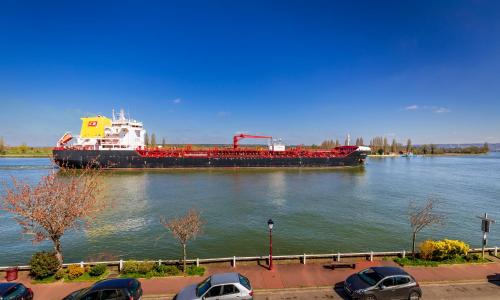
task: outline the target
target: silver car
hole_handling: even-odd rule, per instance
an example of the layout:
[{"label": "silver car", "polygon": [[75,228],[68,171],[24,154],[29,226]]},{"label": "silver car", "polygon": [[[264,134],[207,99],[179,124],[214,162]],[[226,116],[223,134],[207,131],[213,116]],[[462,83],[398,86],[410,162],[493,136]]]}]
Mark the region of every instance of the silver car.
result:
[{"label": "silver car", "polygon": [[200,300],[204,299],[209,300],[253,300],[253,292],[249,279],[238,273],[217,273],[219,274],[214,274],[198,284],[190,285],[184,288],[176,295],[175,300]]},{"label": "silver car", "polygon": [[344,290],[351,299],[360,300],[389,300],[402,299],[417,300],[421,298],[422,292],[416,280],[404,270],[398,267],[385,267],[372,267],[350,276],[345,280],[344,286]]}]

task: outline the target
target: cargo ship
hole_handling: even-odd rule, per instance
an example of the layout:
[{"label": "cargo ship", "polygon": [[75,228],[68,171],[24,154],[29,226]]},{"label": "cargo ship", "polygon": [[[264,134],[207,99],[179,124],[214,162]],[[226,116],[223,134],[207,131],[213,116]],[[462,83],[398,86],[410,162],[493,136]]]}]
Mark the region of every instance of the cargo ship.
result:
[{"label": "cargo ship", "polygon": [[[300,146],[288,147],[280,140],[274,139],[270,136],[239,134],[233,136],[233,145],[200,148],[189,145],[174,147],[148,146],[145,142],[146,131],[143,123],[126,117],[122,109],[117,115],[113,110],[111,119],[104,116],[87,117],[81,118],[82,122],[80,135],[75,137],[69,132],[65,133],[58,141],[56,146],[53,150],[53,158],[56,164],[62,167],[73,168],[95,167],[109,169],[188,168],[244,168],[277,167],[337,167],[358,166],[363,164],[371,148],[363,146],[341,146],[330,149],[308,149]],[[267,140],[267,146],[239,146],[239,141],[246,138]]]}]

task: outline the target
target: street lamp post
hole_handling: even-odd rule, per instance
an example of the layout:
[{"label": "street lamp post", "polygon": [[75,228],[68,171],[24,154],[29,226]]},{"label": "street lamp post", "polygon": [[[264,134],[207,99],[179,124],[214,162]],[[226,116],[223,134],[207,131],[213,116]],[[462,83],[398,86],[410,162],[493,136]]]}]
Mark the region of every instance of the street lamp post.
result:
[{"label": "street lamp post", "polygon": [[273,270],[273,266],[272,251],[272,231],[274,223],[272,220],[273,219],[269,219],[267,223],[268,223],[269,233],[270,244],[269,265],[269,270]]},{"label": "street lamp post", "polygon": [[487,237],[490,230],[490,224],[495,222],[496,221],[490,218],[489,218],[487,213],[485,213],[484,216],[476,216],[482,220],[482,224],[481,228],[483,233],[482,248],[482,257],[484,260],[485,248],[487,245]]}]

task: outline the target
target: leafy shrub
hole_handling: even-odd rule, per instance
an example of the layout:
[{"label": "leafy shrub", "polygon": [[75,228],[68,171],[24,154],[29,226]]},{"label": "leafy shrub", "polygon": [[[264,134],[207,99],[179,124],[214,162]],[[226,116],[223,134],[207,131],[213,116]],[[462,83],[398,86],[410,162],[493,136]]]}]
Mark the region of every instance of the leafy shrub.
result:
[{"label": "leafy shrub", "polygon": [[98,264],[90,268],[89,274],[95,277],[100,276],[106,272],[107,268],[105,264]]},{"label": "leafy shrub", "polygon": [[454,259],[458,257],[463,257],[467,255],[470,248],[469,245],[462,241],[456,240],[451,240],[445,239],[441,241],[436,241],[428,240],[423,242],[420,246],[420,256],[422,259],[440,261],[446,260],[450,260]]},{"label": "leafy shrub", "polygon": [[160,276],[168,275],[171,276],[179,275],[181,272],[176,266],[166,265],[155,265],[154,270],[155,273]]},{"label": "leafy shrub", "polygon": [[70,265],[68,268],[68,278],[71,279],[76,279],[81,276],[85,273],[85,268],[81,267],[80,265],[74,264],[75,265]]},{"label": "leafy shrub", "polygon": [[440,264],[434,261],[426,260],[415,258],[415,259],[407,257],[403,258],[402,257],[398,257],[393,259],[396,263],[402,266],[421,266],[432,267],[436,267]]},{"label": "leafy shrub", "polygon": [[64,278],[65,274],[66,274],[66,270],[62,268],[60,269],[55,273],[54,277],[56,280],[60,280],[60,279]]},{"label": "leafy shrub", "polygon": [[186,274],[192,276],[197,275],[202,276],[205,272],[205,268],[200,266],[190,266],[186,268]]},{"label": "leafy shrub", "polygon": [[476,262],[481,260],[481,257],[477,254],[473,253],[475,254],[467,254],[469,255],[465,256],[465,260],[469,262]]},{"label": "leafy shrub", "polygon": [[151,271],[152,271],[155,266],[155,263],[153,262],[139,262],[138,265],[137,272],[141,274],[146,274]]},{"label": "leafy shrub", "polygon": [[146,274],[154,269],[156,263],[152,262],[147,262],[129,261],[125,261],[123,265],[122,273],[133,273]]},{"label": "leafy shrub", "polygon": [[131,261],[126,261],[123,263],[123,267],[121,271],[123,273],[137,273],[138,267],[138,263],[139,262],[130,260]]},{"label": "leafy shrub", "polygon": [[30,261],[31,270],[31,274],[34,278],[39,279],[48,277],[55,274],[60,267],[59,262],[56,257],[54,253],[42,251],[40,252],[34,253]]}]

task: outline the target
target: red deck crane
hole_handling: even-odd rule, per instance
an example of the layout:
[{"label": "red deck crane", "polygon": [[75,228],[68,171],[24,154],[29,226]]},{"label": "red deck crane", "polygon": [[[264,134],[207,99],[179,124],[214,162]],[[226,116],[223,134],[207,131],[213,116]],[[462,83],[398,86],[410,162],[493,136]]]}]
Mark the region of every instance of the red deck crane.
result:
[{"label": "red deck crane", "polygon": [[238,144],[239,140],[246,138],[263,139],[270,139],[272,142],[272,137],[270,136],[262,136],[254,135],[242,134],[238,134],[240,135],[235,135],[233,138],[233,148],[236,149],[238,148]]}]

